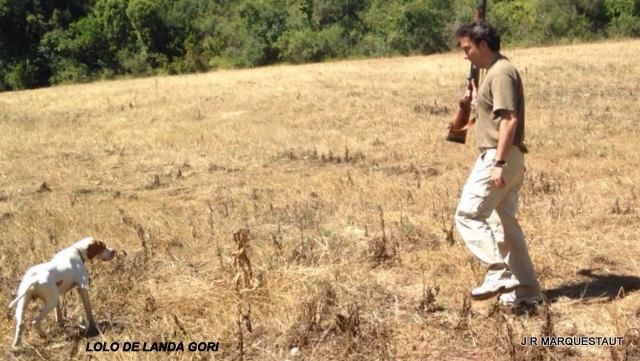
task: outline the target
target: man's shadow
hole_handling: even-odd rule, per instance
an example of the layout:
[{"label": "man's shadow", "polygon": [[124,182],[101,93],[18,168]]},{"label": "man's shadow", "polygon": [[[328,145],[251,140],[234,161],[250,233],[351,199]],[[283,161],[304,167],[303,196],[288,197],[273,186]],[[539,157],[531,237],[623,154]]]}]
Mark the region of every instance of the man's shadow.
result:
[{"label": "man's shadow", "polygon": [[594,273],[593,269],[583,269],[576,272],[579,275],[591,278],[582,282],[574,283],[543,291],[543,292],[548,303],[556,302],[559,298],[563,297],[586,300],[600,299],[603,301],[610,301],[618,297],[622,297],[630,293],[640,289],[640,277],[623,275],[609,274],[603,275]]}]

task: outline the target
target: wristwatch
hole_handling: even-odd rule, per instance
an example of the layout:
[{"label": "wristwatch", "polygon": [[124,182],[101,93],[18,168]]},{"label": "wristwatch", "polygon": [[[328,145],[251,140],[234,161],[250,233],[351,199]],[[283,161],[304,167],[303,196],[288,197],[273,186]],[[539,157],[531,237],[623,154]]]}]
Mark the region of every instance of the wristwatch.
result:
[{"label": "wristwatch", "polygon": [[504,160],[495,160],[493,166],[496,167],[502,168],[506,165],[506,161]]}]

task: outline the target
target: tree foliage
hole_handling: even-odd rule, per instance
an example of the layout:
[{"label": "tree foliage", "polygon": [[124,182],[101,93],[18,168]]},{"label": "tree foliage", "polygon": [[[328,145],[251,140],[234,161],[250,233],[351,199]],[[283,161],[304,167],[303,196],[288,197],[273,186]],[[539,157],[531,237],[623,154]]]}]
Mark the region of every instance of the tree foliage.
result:
[{"label": "tree foliage", "polygon": [[[0,0],[0,90],[29,88],[68,82],[87,81],[101,77],[206,71],[218,67],[252,67],[282,62],[299,63],[349,57],[424,54],[449,50],[454,44],[451,34],[456,25],[471,20],[475,0],[86,0]],[[489,0],[488,20],[500,30],[506,43],[530,45],[577,39],[640,35],[640,0]]]}]

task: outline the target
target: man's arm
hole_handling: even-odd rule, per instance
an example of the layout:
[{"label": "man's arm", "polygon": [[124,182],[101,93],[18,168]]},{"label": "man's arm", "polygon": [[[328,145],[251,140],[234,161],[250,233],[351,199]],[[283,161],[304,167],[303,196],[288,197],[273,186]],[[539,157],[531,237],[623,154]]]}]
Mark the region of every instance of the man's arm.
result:
[{"label": "man's arm", "polygon": [[505,160],[510,150],[514,140],[517,128],[518,119],[515,113],[516,112],[504,110],[499,110],[498,114],[502,119],[499,125],[499,135],[496,156],[496,160]]},{"label": "man's arm", "polygon": [[[516,132],[518,121],[516,114],[512,111],[503,110],[499,110],[498,114],[502,119],[499,126],[499,135],[498,142],[495,161],[504,161],[511,149]],[[501,188],[505,186],[506,182],[503,176],[503,170],[502,166],[494,166],[491,173],[491,181],[496,187]]]}]

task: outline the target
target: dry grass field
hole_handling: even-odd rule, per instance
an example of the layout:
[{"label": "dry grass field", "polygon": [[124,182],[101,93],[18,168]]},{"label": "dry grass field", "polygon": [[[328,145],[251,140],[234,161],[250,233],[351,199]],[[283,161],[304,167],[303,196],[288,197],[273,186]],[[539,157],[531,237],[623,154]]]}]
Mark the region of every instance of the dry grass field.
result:
[{"label": "dry grass field", "polygon": [[[521,70],[526,86],[529,155],[519,214],[547,300],[543,306],[525,313],[501,309],[495,300],[470,303],[467,292],[481,280],[484,268],[470,256],[451,224],[459,192],[477,153],[472,144],[460,145],[442,141],[469,66],[459,53],[420,57],[365,60],[105,82],[0,94],[0,303],[6,307],[0,322],[0,359],[6,360],[505,360],[640,360],[640,278],[638,232],[640,225],[640,134],[638,130],[640,98],[640,40],[504,51]],[[84,319],[82,304],[74,291],[66,297],[67,326],[58,328],[51,313],[44,326],[51,338],[43,340],[29,327],[20,350],[10,349],[15,324],[7,307],[25,270],[86,235],[101,238],[120,252],[114,262],[90,264],[92,305],[104,334],[89,340],[79,337],[78,326]],[[164,341],[219,341],[219,352],[86,352],[87,342]],[[522,336],[625,336],[622,347],[520,347]],[[32,318],[38,306],[34,301],[27,315]]]}]

